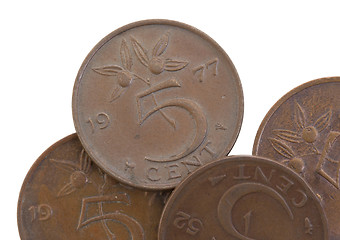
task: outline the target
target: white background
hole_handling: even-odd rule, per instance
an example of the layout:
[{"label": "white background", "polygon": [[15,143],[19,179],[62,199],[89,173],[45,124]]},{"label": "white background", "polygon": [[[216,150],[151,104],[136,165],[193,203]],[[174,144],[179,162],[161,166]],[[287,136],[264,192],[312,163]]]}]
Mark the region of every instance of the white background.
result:
[{"label": "white background", "polygon": [[239,74],[243,87],[245,103],[243,124],[240,134],[231,154],[251,154],[253,142],[258,128],[267,111],[284,94],[300,84],[317,78],[340,75],[340,1],[260,1],[187,1],[183,0],[159,1],[37,1],[1,1],[0,6],[0,92],[1,161],[0,188],[0,219],[1,239],[19,239],[16,223],[16,213],[17,201],[21,185],[30,167],[43,151],[58,140],[75,131],[72,118],[71,103],[73,84],[79,68],[89,51],[105,36],[117,28],[138,20],[157,18],[169,19],[183,22],[202,30],[220,44],[232,60]]}]

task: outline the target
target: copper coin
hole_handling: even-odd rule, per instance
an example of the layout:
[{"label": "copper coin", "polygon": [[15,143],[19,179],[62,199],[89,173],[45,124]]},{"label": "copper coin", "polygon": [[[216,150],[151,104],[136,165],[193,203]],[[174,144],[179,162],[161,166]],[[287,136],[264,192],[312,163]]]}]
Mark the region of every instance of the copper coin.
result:
[{"label": "copper coin", "polygon": [[159,220],[168,192],[148,192],[122,185],[104,173],[93,164],[81,145],[75,133],[63,139],[52,146],[42,154],[32,167],[23,184],[18,203],[18,222],[19,232],[22,240],[52,240],[99,239],[103,240],[122,239],[156,239]]},{"label": "copper coin", "polygon": [[319,200],[302,178],[288,168],[268,159],[249,156],[233,156],[210,163],[195,172],[182,182],[174,191],[166,205],[162,215],[159,232],[159,240],[181,239],[236,240],[258,240],[262,239],[289,240],[313,239],[324,240],[328,239],[327,221]]},{"label": "copper coin", "polygon": [[322,201],[330,227],[330,240],[340,239],[340,190],[339,192],[340,149],[340,77],[334,77],[315,80],[304,84],[294,89],[281,98],[269,111],[263,121],[259,129],[254,143],[253,154],[272,158],[293,169],[307,181]]},{"label": "copper coin", "polygon": [[193,27],[177,22],[165,20],[148,20],[130,24],[111,33],[95,46],[83,63],[76,80],[73,97],[73,115],[76,129],[82,143],[87,152],[100,167],[118,180],[133,186],[150,189],[167,189],[175,187],[183,178],[200,166],[220,156],[228,154],[234,144],[239,132],[243,115],[243,97],[241,85],[238,75],[231,61],[221,47],[209,37]]}]

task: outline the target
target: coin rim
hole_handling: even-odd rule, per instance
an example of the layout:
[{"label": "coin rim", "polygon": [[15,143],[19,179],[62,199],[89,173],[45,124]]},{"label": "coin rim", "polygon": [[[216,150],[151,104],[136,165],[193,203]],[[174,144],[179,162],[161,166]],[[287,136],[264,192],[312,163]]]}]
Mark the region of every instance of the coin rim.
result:
[{"label": "coin rim", "polygon": [[206,34],[196,28],[181,22],[164,19],[149,19],[147,20],[143,20],[131,23],[117,29],[106,36],[98,43],[95,46],[89,53],[83,62],[78,72],[73,90],[72,101],[72,112],[75,129],[84,148],[95,163],[103,170],[116,180],[126,184],[140,189],[151,190],[161,190],[174,189],[178,184],[178,182],[170,184],[162,184],[161,186],[153,183],[147,185],[139,181],[139,183],[135,183],[121,176],[115,172],[110,172],[107,167],[110,164],[97,160],[93,151],[86,142],[86,138],[81,134],[81,124],[78,115],[78,96],[79,92],[78,90],[86,67],[94,56],[105,44],[116,36],[124,32],[133,28],[149,25],[168,25],[184,29],[193,33],[204,39],[214,46],[218,51],[224,55],[232,70],[232,77],[238,90],[237,97],[238,95],[239,106],[238,113],[239,117],[236,123],[236,127],[230,142],[217,157],[227,156],[232,149],[239,135],[243,120],[244,110],[244,98],[242,85],[236,69],[233,63],[227,54],[218,43]]},{"label": "coin rim", "polygon": [[261,123],[256,135],[253,146],[252,154],[254,155],[258,155],[259,142],[261,138],[266,125],[271,118],[273,114],[277,111],[280,106],[290,98],[301,91],[310,87],[320,85],[326,83],[330,83],[334,82],[335,83],[340,82],[340,77],[336,76],[332,77],[320,78],[313,80],[309,81],[298,86],[293,89],[281,97],[270,109],[265,116]]},{"label": "coin rim", "polygon": [[24,192],[26,188],[27,184],[29,184],[29,179],[32,177],[39,166],[46,158],[49,154],[53,152],[54,150],[67,142],[68,142],[76,138],[77,138],[77,134],[73,133],[63,138],[56,142],[44,151],[33,164],[30,168],[24,180],[20,190],[17,206],[17,222],[20,239],[24,240],[27,239],[27,230],[28,229],[23,226],[22,217],[22,205],[24,196]]},{"label": "coin rim", "polygon": [[167,219],[166,219],[172,209],[171,208],[177,197],[181,193],[182,189],[188,185],[206,171],[219,165],[223,165],[227,162],[232,162],[241,163],[243,158],[244,159],[251,162],[256,161],[261,164],[261,163],[272,164],[282,170],[292,174],[296,179],[299,183],[306,187],[307,192],[309,191],[311,196],[317,201],[317,207],[320,214],[323,225],[324,233],[324,240],[328,240],[329,238],[328,220],[327,219],[320,200],[316,195],[309,185],[305,180],[292,170],[275,161],[265,157],[248,155],[236,155],[232,156],[228,156],[209,163],[201,167],[186,178],[179,184],[171,194],[163,210],[160,220],[158,231],[158,240],[164,240],[160,237],[165,234]]}]

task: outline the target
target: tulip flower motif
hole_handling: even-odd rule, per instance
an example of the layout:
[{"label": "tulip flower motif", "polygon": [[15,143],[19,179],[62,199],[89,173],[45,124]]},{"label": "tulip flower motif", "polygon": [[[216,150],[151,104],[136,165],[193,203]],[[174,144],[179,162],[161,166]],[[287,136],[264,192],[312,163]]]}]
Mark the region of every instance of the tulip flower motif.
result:
[{"label": "tulip flower motif", "polygon": [[[151,84],[149,78],[144,78],[138,75],[132,71],[133,61],[131,53],[125,39],[123,39],[120,48],[120,55],[122,66],[116,65],[110,65],[92,68],[93,71],[101,75],[110,77],[114,77],[117,79],[117,83],[114,88],[110,96],[110,102],[112,102],[119,98],[128,88],[134,80],[140,80],[145,83],[151,88]],[[166,50],[168,46],[169,40],[169,33],[167,33],[162,35],[156,44],[153,48],[152,55],[150,59],[146,50],[135,38],[131,37],[131,44],[139,62],[143,65],[147,67],[152,74],[157,75],[165,71],[178,71],[186,67],[188,63],[187,61],[177,60],[172,59],[163,57],[163,54]]]},{"label": "tulip flower motif", "polygon": [[325,113],[314,122],[312,124],[308,124],[305,116],[305,112],[301,106],[296,102],[295,105],[295,109],[294,122],[297,128],[297,131],[288,130],[282,129],[276,129],[272,131],[276,138],[268,138],[268,139],[275,151],[281,155],[286,158],[281,163],[286,163],[289,167],[298,173],[302,173],[305,167],[305,164],[301,156],[299,157],[295,155],[292,148],[287,144],[284,141],[296,144],[300,143],[311,144],[314,152],[313,154],[320,154],[320,151],[315,147],[314,143],[317,139],[320,133],[329,125],[331,116],[331,109]]},{"label": "tulip flower motif", "polygon": [[82,150],[79,159],[79,164],[75,164],[75,163],[70,161],[60,160],[51,159],[51,160],[57,167],[70,173],[70,178],[68,183],[61,188],[57,195],[57,197],[62,197],[70,194],[74,192],[78,189],[80,189],[84,187],[87,183],[90,183],[88,174],[91,166],[91,160],[83,148]]},{"label": "tulip flower motif", "polygon": [[150,82],[138,76],[131,71],[133,63],[131,54],[125,39],[123,39],[121,45],[120,49],[120,53],[121,61],[123,66],[115,65],[111,65],[100,67],[92,68],[95,72],[101,75],[108,76],[114,76],[117,80],[117,84],[114,88],[111,94],[110,98],[110,102],[114,101],[121,96],[131,84],[134,80],[138,79],[148,84]]},{"label": "tulip flower motif", "polygon": [[286,158],[282,161],[282,163],[287,164],[289,168],[300,174],[302,173],[305,167],[305,164],[302,158],[296,156],[290,146],[289,146],[280,140],[279,140],[275,138],[268,138],[273,148],[281,155]]},{"label": "tulip flower motif", "polygon": [[317,119],[314,123],[308,125],[306,120],[304,111],[300,105],[297,102],[295,105],[295,124],[298,130],[296,131],[287,130],[279,129],[273,130],[273,134],[282,139],[294,143],[299,143],[303,142],[311,144],[315,142],[318,137],[320,132],[324,130],[329,124],[331,116],[331,110],[330,110]]},{"label": "tulip flower motif", "polygon": [[161,73],[165,70],[166,71],[177,71],[182,69],[187,66],[188,62],[187,61],[177,60],[169,58],[166,58],[162,56],[166,50],[168,46],[169,40],[169,33],[164,33],[160,38],[153,48],[151,58],[147,55],[147,51],[145,49],[137,40],[131,37],[133,48],[140,62],[149,69],[151,73],[157,75]]}]

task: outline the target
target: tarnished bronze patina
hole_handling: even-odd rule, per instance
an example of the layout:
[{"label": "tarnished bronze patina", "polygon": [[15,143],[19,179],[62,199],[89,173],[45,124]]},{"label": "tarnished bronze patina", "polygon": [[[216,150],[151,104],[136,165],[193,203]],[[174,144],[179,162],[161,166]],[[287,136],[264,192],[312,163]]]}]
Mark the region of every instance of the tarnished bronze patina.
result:
[{"label": "tarnished bronze patina", "polygon": [[87,152],[102,169],[120,181],[133,186],[149,189],[167,189],[175,187],[183,178],[200,166],[220,156],[226,155],[231,149],[238,135],[243,115],[243,96],[239,77],[230,59],[217,43],[200,31],[185,24],[166,20],[148,20],[130,24],[113,32],[103,39],[88,55],[79,71],[75,84],[73,98],[73,115],[76,129],[82,143]]},{"label": "tarnished bronze patina", "polygon": [[148,192],[119,184],[93,164],[81,145],[75,133],[56,143],[43,153],[35,163],[28,174],[21,189],[18,205],[18,224],[21,240],[77,240],[81,239],[88,240],[98,239],[102,240],[123,239],[156,239],[159,220],[168,192]]},{"label": "tarnished bronze patina", "polygon": [[159,240],[197,239],[218,240],[253,240],[257,239],[296,240],[308,239],[313,240],[328,240],[327,222],[319,200],[303,179],[290,169],[274,161],[264,158],[248,156],[233,156],[210,163],[196,171],[181,183],[174,191],[167,203],[161,219],[159,234]]},{"label": "tarnished bronze patina", "polygon": [[307,181],[321,200],[324,207],[329,224],[331,240],[340,240],[340,185],[339,181],[340,161],[340,77],[333,77],[315,80],[304,84],[294,89],[281,98],[269,111],[263,121],[259,129],[254,143],[253,154],[267,157],[274,159],[291,168]]}]

